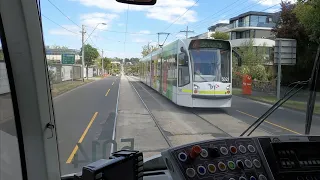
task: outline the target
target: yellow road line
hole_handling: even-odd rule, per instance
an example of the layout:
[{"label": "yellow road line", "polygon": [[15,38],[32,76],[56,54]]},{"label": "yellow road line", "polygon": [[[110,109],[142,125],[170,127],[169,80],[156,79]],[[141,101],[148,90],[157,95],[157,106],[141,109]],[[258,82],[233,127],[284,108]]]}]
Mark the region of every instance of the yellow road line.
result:
[{"label": "yellow road line", "polygon": [[105,96],[107,96],[110,90],[109,88]]},{"label": "yellow road line", "polygon": [[[82,142],[86,135],[93,122],[98,114],[98,112],[95,112],[86,128],[79,140],[78,143],[82,143]],[[70,164],[72,161],[78,149],[78,146],[76,145],[70,155],[66,162],[68,164]]]},{"label": "yellow road line", "polygon": [[111,84],[114,85],[114,82]]},{"label": "yellow road line", "polygon": [[[266,120],[264,122],[268,123],[269,124],[280,128],[296,134],[301,135],[302,135],[302,134],[295,131],[282,126],[271,122]],[[258,117],[256,117],[250,114],[237,110],[236,111],[243,114],[244,114],[253,118],[258,119]]]}]

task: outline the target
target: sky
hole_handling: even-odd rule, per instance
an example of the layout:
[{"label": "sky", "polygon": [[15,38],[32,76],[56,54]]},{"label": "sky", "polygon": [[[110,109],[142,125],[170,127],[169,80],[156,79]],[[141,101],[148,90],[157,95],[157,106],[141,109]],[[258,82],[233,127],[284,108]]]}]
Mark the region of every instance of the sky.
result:
[{"label": "sky", "polygon": [[[71,49],[81,49],[81,28],[83,24],[85,28],[85,41],[98,49],[100,53],[104,50],[103,57],[118,57],[122,58],[141,57],[142,46],[147,45],[148,41],[152,45],[157,45],[158,39],[158,33],[164,32],[170,34],[165,42],[167,44],[177,39],[185,38],[185,33],[179,33],[180,30],[186,30],[187,27],[195,33],[189,33],[189,36],[193,36],[207,32],[209,27],[217,23],[223,22],[228,23],[229,19],[247,11],[255,11],[274,12],[279,10],[281,0],[158,0],[156,5],[152,6],[145,6],[129,5],[116,2],[116,0],[41,0],[41,8],[45,45],[53,45],[66,46]],[[164,42],[166,35],[163,34],[159,36],[160,45]]]}]

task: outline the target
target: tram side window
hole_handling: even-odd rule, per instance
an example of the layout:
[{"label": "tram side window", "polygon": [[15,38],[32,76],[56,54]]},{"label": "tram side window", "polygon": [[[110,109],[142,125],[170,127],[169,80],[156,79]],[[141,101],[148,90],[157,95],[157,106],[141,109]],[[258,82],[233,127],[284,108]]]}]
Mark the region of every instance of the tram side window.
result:
[{"label": "tram side window", "polygon": [[[1,36],[0,43],[0,179],[3,180],[9,179],[22,180],[22,173],[21,168],[19,147],[17,134],[16,129],[16,123],[14,113],[14,105],[12,99],[13,94],[11,94],[10,83],[9,85],[10,79],[9,75],[7,72],[7,64],[9,61],[9,59],[5,59],[5,54],[8,52],[4,50],[3,45],[2,38]],[[0,26],[2,26],[1,21]]]},{"label": "tram side window", "polygon": [[190,79],[189,68],[188,56],[184,53],[180,53],[178,56],[178,60],[179,64],[178,69],[178,83],[179,87],[185,86],[186,85],[190,83]]}]

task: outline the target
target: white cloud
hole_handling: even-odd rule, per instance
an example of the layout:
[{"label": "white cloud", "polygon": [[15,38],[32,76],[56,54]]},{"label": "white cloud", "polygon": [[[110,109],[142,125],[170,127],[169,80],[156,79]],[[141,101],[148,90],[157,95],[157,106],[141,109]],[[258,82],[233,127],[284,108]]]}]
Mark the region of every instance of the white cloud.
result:
[{"label": "white cloud", "polygon": [[148,30],[142,30],[137,33],[144,34],[148,34],[152,33]]},{"label": "white cloud", "polygon": [[99,23],[106,23],[106,25],[103,25],[101,24],[96,28],[102,30],[108,29],[108,26],[109,28],[112,21],[113,20],[119,17],[117,14],[100,13],[96,12],[95,13],[83,14],[80,17],[82,24],[86,25],[87,26],[92,28],[96,27]]},{"label": "white cloud", "polygon": [[[191,10],[184,14],[184,16],[180,17],[187,9],[188,8],[182,7],[155,7],[151,10],[147,12],[147,17],[150,18],[164,21],[172,23],[173,22],[175,22],[175,24],[186,24],[191,22],[195,22],[197,21],[196,16],[197,13],[195,11]],[[179,19],[179,20],[176,19],[180,18]]]},{"label": "white cloud", "polygon": [[[257,0],[253,0],[260,3],[257,3],[265,6],[270,6],[278,4],[280,4],[282,0],[263,0],[265,1]],[[287,0],[290,2],[296,2],[296,0]]]},{"label": "white cloud", "polygon": [[266,10],[266,12],[272,13],[280,11],[280,8],[274,8]]},{"label": "white cloud", "polygon": [[228,19],[225,19],[217,21],[217,23],[229,23],[229,20]]},{"label": "white cloud", "polygon": [[133,42],[138,43],[148,43],[149,40],[141,38],[135,38],[131,41]]},{"label": "white cloud", "polygon": [[141,57],[141,53],[139,52],[125,52],[121,51],[117,52],[118,51],[113,51],[105,50],[107,54],[108,57],[112,57],[125,58],[130,58],[135,57],[139,58]]},{"label": "white cloud", "polygon": [[65,28],[57,28],[49,30],[49,34],[55,35],[72,36],[81,37],[81,35],[79,31],[80,30],[78,26],[74,25],[63,25],[61,26]]},{"label": "white cloud", "polygon": [[119,23],[117,25],[120,27],[122,27],[126,24],[122,23]]},{"label": "white cloud", "polygon": [[[142,6],[130,5],[129,8],[130,11],[141,11],[145,12],[147,17],[168,22],[172,22],[174,21],[191,7],[195,2],[195,0],[158,0],[157,4],[153,6]],[[72,0],[77,1],[86,6],[93,7],[97,7],[105,10],[109,10],[115,12],[122,12],[128,9],[128,4],[119,3],[114,0]],[[182,17],[175,24],[186,24],[190,22],[196,22],[196,17],[197,13],[191,9]]]}]

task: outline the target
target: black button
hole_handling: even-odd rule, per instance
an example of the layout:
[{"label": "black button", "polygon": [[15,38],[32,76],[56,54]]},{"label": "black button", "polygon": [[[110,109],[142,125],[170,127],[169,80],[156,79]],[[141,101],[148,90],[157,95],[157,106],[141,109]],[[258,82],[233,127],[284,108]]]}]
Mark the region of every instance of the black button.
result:
[{"label": "black button", "polygon": [[215,158],[220,156],[219,149],[215,147],[213,148],[209,147],[211,148],[208,148],[208,150],[209,156]]},{"label": "black button", "polygon": [[241,169],[244,169],[244,164],[241,160],[237,160],[236,162],[237,166]]}]

